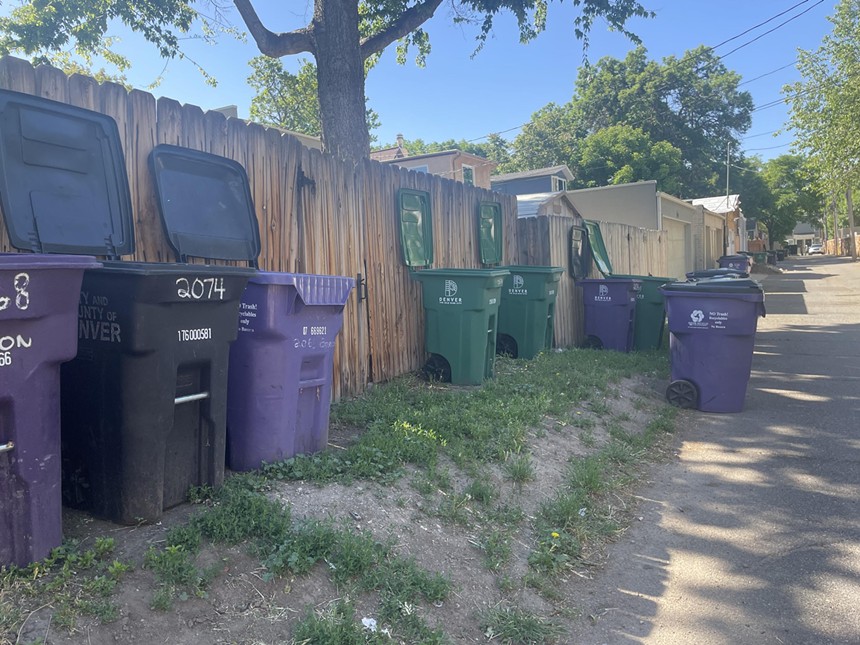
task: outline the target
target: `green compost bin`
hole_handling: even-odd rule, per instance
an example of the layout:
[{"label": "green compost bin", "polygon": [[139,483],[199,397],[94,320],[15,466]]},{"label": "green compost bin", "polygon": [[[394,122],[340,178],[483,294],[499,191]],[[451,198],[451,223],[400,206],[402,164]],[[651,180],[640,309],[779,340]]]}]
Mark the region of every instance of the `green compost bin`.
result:
[{"label": "green compost bin", "polygon": [[767,251],[762,251],[760,252],[752,252],[753,259],[756,264],[767,264]]},{"label": "green compost bin", "polygon": [[636,275],[613,274],[612,265],[597,221],[584,220],[593,258],[600,272],[607,278],[632,279],[641,281],[641,288],[637,297],[635,316],[633,350],[650,350],[660,348],[665,325],[665,315],[664,298],[659,289],[663,284],[674,282],[674,278]]},{"label": "green compost bin", "polygon": [[492,377],[495,363],[497,326],[502,287],[505,278],[510,272],[506,269],[426,269],[412,274],[413,279],[421,282],[425,315],[425,349],[430,355],[424,369],[432,375],[456,385],[479,385],[486,379]]},{"label": "green compost bin", "polygon": [[539,353],[552,348],[555,305],[560,278],[564,269],[560,267],[542,266],[508,266],[510,274],[505,277],[501,293],[496,348],[498,353],[507,354],[515,358],[531,359]]}]

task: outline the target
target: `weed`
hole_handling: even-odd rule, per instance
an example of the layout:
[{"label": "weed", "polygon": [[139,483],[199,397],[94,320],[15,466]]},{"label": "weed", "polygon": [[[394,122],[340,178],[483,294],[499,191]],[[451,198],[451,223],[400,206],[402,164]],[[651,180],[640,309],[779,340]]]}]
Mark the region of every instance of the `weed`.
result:
[{"label": "weed", "polygon": [[539,645],[555,642],[563,634],[563,630],[559,625],[528,612],[515,607],[504,607],[498,606],[484,613],[481,619],[481,628],[488,640],[498,639],[501,643]]},{"label": "weed", "polygon": [[485,567],[491,571],[497,571],[509,561],[512,552],[510,536],[505,532],[497,530],[490,530],[479,539],[478,543],[483,553]]},{"label": "weed", "polygon": [[565,531],[554,531],[539,538],[537,546],[528,557],[529,565],[538,571],[550,574],[558,574],[571,567],[575,558],[580,555],[582,547],[579,541],[572,535]]},{"label": "weed", "polygon": [[473,519],[473,512],[469,504],[471,497],[465,493],[460,494],[446,495],[435,510],[435,515],[446,522],[463,526],[469,526]]},{"label": "weed", "polygon": [[579,438],[584,447],[588,448],[592,448],[596,446],[597,442],[592,428],[588,427],[581,430],[579,434]]},{"label": "weed", "polygon": [[484,505],[488,504],[494,500],[498,494],[493,482],[488,477],[480,477],[475,479],[468,485],[464,491],[465,495]]},{"label": "weed", "polygon": [[350,599],[339,599],[327,608],[318,612],[309,611],[296,625],[293,632],[293,641],[298,645],[311,645],[319,643],[350,645],[391,643],[387,634],[380,631],[371,631],[366,629],[355,620],[355,609]]},{"label": "weed", "polygon": [[505,470],[509,478],[516,484],[521,485],[534,480],[535,476],[535,471],[530,454],[524,454],[510,455],[505,464]]}]

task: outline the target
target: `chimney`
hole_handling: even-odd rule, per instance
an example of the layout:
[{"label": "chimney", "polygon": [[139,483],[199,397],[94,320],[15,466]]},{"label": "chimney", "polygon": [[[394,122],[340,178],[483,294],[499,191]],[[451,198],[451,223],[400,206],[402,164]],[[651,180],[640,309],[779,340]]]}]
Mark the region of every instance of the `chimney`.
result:
[{"label": "chimney", "polygon": [[397,148],[402,148],[404,144],[404,138],[402,134],[398,133],[396,136]]}]

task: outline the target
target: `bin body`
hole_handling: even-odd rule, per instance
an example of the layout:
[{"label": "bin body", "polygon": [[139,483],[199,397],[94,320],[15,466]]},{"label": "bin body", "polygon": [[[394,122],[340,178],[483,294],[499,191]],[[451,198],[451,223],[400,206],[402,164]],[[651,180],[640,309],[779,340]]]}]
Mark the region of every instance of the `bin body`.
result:
[{"label": "bin body", "polygon": [[665,308],[663,296],[659,287],[674,280],[670,278],[634,275],[612,274],[613,278],[635,280],[641,283],[637,296],[634,329],[633,350],[653,350],[660,347],[665,326]]},{"label": "bin body", "polygon": [[224,479],[229,344],[236,338],[239,301],[249,277],[255,273],[252,269],[201,265],[106,263],[104,268],[85,272],[80,294],[78,355],[62,369],[62,399],[63,495],[67,504],[125,524],[158,521],[164,510],[185,501],[189,486],[219,486]]},{"label": "bin body", "polygon": [[498,316],[497,345],[501,350],[510,352],[514,357],[529,359],[552,347],[554,316],[558,287],[563,268],[540,266],[510,266],[505,268],[512,272],[504,278]]},{"label": "bin body", "polygon": [[[748,255],[725,255],[720,258],[717,261],[721,269],[735,269],[744,273],[749,273],[752,266],[752,261]],[[756,262],[758,262],[758,258],[756,258]],[[763,258],[761,262],[765,262]]]},{"label": "bin body", "polygon": [[354,284],[353,278],[330,276],[261,272],[250,280],[242,298],[239,311],[239,335],[230,352],[227,424],[228,466],[233,470],[243,471],[259,468],[263,462],[274,462],[299,454],[311,454],[327,447],[335,342],[343,323],[343,310]]},{"label": "bin body", "polygon": [[765,264],[767,261],[767,254],[766,250],[761,252],[757,252],[753,253],[753,258],[756,264]]},{"label": "bin body", "polygon": [[620,352],[629,352],[633,347],[633,339],[636,321],[636,298],[642,285],[638,280],[607,278],[602,280],[594,279],[580,280],[577,284],[582,287],[582,299],[585,311],[585,330],[586,342],[592,342],[596,338],[604,349],[613,349]]},{"label": "bin body", "polygon": [[671,377],[672,381],[684,380],[694,384],[698,392],[697,409],[706,412],[730,413],[742,411],[750,374],[758,317],[764,315],[764,296],[759,285],[750,280],[715,279],[696,283],[674,283],[663,288],[669,321]]},{"label": "bin body", "polygon": [[13,564],[21,567],[45,557],[62,542],[61,470],[60,463],[60,363],[74,358],[77,344],[77,313],[78,295],[84,270],[99,266],[94,258],[60,255],[0,254],[0,566]]},{"label": "bin body", "polygon": [[451,383],[461,385],[476,385],[493,376],[496,348],[496,340],[499,306],[504,278],[510,273],[507,269],[428,269],[413,273],[412,277],[421,283],[425,316],[425,348],[428,353],[442,357],[450,367]]}]

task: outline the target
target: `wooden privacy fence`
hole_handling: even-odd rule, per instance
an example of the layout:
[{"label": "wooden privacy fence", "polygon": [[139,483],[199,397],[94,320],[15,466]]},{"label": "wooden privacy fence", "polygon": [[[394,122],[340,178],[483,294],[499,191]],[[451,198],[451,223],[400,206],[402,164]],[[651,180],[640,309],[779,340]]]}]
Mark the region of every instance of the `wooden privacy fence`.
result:
[{"label": "wooden privacy fence", "polygon": [[559,347],[569,347],[579,345],[583,342],[583,310],[582,289],[576,286],[570,270],[569,253],[570,227],[582,224],[581,218],[552,214],[544,216],[520,218],[518,222],[520,252],[519,261],[523,265],[556,266],[564,268],[559,284],[554,319],[554,346]]},{"label": "wooden privacy fence", "polygon": [[[423,359],[423,311],[419,284],[411,280],[402,262],[395,213],[396,192],[401,186],[430,192],[437,267],[478,268],[477,210],[482,200],[502,203],[504,253],[507,258],[518,257],[516,199],[424,173],[411,172],[365,159],[354,166],[302,146],[298,140],[281,132],[167,99],[79,75],[68,76],[49,66],[32,67],[28,62],[10,57],[0,58],[0,87],[99,111],[114,118],[118,123],[132,196],[136,250],[129,260],[155,262],[174,261],[158,218],[154,185],[147,166],[148,153],[159,143],[168,143],[225,156],[242,164],[247,169],[261,234],[260,268],[265,270],[351,276],[363,281],[350,298],[344,312],[344,326],[334,354],[334,397],[360,393],[369,381],[382,381],[420,367]],[[0,226],[0,251],[12,251],[4,226]]]},{"label": "wooden privacy fence", "polygon": [[[659,231],[635,227],[623,224],[600,222],[599,224],[614,273],[634,275],[669,276],[668,247],[668,234],[664,231]],[[600,277],[598,272],[591,277]]]}]

